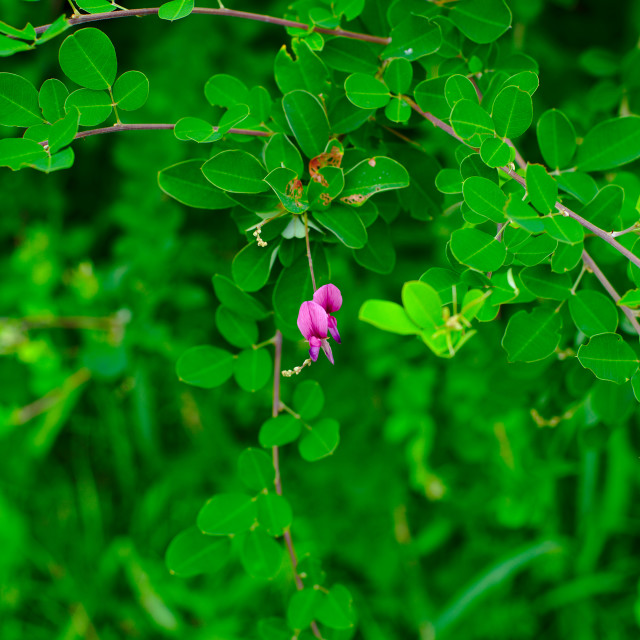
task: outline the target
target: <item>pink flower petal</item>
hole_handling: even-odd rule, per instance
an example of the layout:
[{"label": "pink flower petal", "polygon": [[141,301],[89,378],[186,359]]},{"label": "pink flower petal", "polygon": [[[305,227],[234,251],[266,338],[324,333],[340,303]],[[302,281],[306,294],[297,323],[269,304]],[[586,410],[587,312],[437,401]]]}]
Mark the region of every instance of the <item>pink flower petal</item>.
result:
[{"label": "pink flower petal", "polygon": [[322,341],[318,338],[312,336],[309,341],[310,347],[309,351],[309,355],[312,361],[316,362],[318,357],[320,348]]},{"label": "pink flower petal", "polygon": [[334,364],[334,359],[333,357],[331,348],[327,341],[328,340],[322,340],[322,348],[325,354],[329,360],[331,364]]},{"label": "pink flower petal", "polygon": [[297,323],[299,329],[304,337],[308,340],[312,337],[323,339],[327,338],[328,324],[327,314],[321,306],[311,301],[305,301],[300,307]]},{"label": "pink flower petal", "polygon": [[327,313],[332,313],[337,311],[341,308],[342,302],[342,296],[340,291],[334,284],[327,284],[322,286],[314,293],[313,300],[324,308]]},{"label": "pink flower petal", "polygon": [[333,339],[339,344],[341,343],[340,336],[337,327],[337,319],[329,314],[328,319],[328,329]]}]

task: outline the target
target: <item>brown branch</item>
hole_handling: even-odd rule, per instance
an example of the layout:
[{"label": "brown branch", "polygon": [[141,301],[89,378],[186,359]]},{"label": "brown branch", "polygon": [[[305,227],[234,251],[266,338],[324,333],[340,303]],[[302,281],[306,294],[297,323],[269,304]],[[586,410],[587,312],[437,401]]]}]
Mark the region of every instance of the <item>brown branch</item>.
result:
[{"label": "brown branch", "polygon": [[[275,347],[274,366],[274,375],[272,405],[272,417],[276,418],[283,407],[280,398],[280,377],[282,346],[282,333],[277,329],[273,341]],[[283,535],[293,571],[295,584],[298,591],[304,590],[304,584],[300,575],[297,570],[298,561],[294,547],[290,530],[286,529]],[[275,471],[275,475],[274,484],[277,495],[282,496],[283,492],[279,462],[279,448],[275,445],[272,449],[273,464]],[[322,636],[315,621],[312,621],[311,626],[314,635],[321,640]]]},{"label": "brown branch", "polygon": [[[617,303],[621,298],[621,297],[613,286],[609,281],[589,254],[584,250],[582,254],[582,259],[585,265],[597,278],[613,300]],[[640,336],[640,324],[632,310],[624,306],[619,306],[627,317],[635,330]]]},{"label": "brown branch", "polygon": [[[217,9],[197,7],[192,10],[192,14],[214,15],[240,18],[288,27],[314,31],[328,35],[360,40],[385,45],[391,43],[391,38],[375,36],[341,29],[331,29],[320,27],[311,27],[305,23],[254,13],[221,8]],[[82,15],[68,19],[68,24],[75,25],[104,20],[138,16],[154,15],[158,14],[159,7],[128,10],[121,10],[109,12]],[[40,35],[52,25],[48,24],[36,27],[35,32]]]},{"label": "brown branch", "polygon": [[[151,123],[147,124],[142,123],[128,124],[117,123],[111,126],[79,132],[74,138],[74,140],[89,137],[95,135],[107,134],[122,131],[159,130],[173,130],[176,124],[155,124]],[[232,134],[262,137],[268,137],[274,134],[270,132],[257,130],[243,129],[236,129],[232,128],[226,132]],[[44,146],[48,145],[48,140],[38,143]],[[212,130],[217,131],[218,127],[214,126]]]},{"label": "brown branch", "polygon": [[42,397],[30,404],[15,410],[9,418],[9,424],[13,426],[19,426],[48,411],[89,380],[91,376],[91,371],[87,368],[82,368],[67,378],[62,386],[51,391]]}]

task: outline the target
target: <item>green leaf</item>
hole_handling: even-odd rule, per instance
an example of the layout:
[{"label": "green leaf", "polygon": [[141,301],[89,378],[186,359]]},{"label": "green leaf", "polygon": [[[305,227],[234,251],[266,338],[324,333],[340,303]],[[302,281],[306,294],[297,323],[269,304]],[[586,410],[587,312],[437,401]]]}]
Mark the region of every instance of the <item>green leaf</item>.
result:
[{"label": "green leaf", "polygon": [[450,194],[462,193],[462,177],[458,169],[449,169],[445,168],[440,170],[436,176],[435,183],[436,188],[443,193]]},{"label": "green leaf", "polygon": [[117,64],[115,49],[108,36],[97,28],[84,28],[67,37],[60,48],[59,55],[60,66],[67,77],[83,87],[96,90],[108,89],[112,86],[116,76]]},{"label": "green leaf", "polygon": [[48,142],[50,153],[54,153],[71,143],[77,134],[80,115],[78,109],[70,109],[66,116],[52,125],[49,134]]},{"label": "green leaf", "polygon": [[65,110],[69,112],[77,109],[80,113],[80,117],[79,124],[83,126],[94,126],[102,123],[111,115],[112,109],[112,102],[110,97],[107,92],[88,89],[80,89],[71,93],[68,97],[65,103]]},{"label": "green leaf", "polygon": [[6,138],[0,140],[0,167],[9,167],[12,171],[16,171],[25,166],[33,166],[40,161],[46,161],[49,156],[42,146],[36,142],[31,140],[18,138]]},{"label": "green leaf", "polygon": [[272,170],[264,179],[264,180],[273,190],[286,210],[296,214],[304,213],[309,207],[309,203],[303,199],[304,193],[302,182],[298,179],[298,175],[293,170],[283,167],[279,167]]},{"label": "green leaf", "polygon": [[336,38],[326,42],[322,52],[322,59],[330,68],[347,73],[358,73],[375,74],[378,69],[378,62],[377,57],[368,43],[362,41],[343,38]]},{"label": "green leaf", "polygon": [[214,496],[206,502],[199,512],[197,518],[197,526],[205,535],[216,536],[235,535],[249,530],[255,524],[257,517],[256,501],[244,493],[222,493]]},{"label": "green leaf", "polygon": [[537,124],[537,137],[540,150],[546,164],[552,169],[557,170],[569,166],[577,148],[576,134],[572,124],[564,113],[555,109],[551,109],[543,113]]},{"label": "green leaf", "polygon": [[551,259],[551,266],[553,271],[557,273],[564,273],[572,270],[581,262],[584,246],[582,242],[575,244],[560,243],[554,252]]},{"label": "green leaf", "polygon": [[528,164],[526,171],[526,188],[534,207],[541,213],[546,214],[555,211],[555,204],[558,198],[558,186],[555,180],[550,176],[542,165],[536,164]]},{"label": "green leaf", "polygon": [[280,568],[282,561],[282,549],[273,539],[258,529],[248,533],[243,543],[241,551],[241,561],[245,569],[252,577],[269,580],[274,578]]},{"label": "green leaf", "polygon": [[356,262],[367,269],[382,274],[390,274],[395,266],[396,256],[394,246],[391,240],[390,232],[387,223],[380,219],[367,229],[368,238],[367,243],[363,249],[352,251]]},{"label": "green leaf", "polygon": [[116,10],[116,8],[112,2],[105,0],[74,0],[75,4],[81,9],[89,13],[95,13],[110,12]]},{"label": "green leaf", "polygon": [[450,14],[450,18],[458,29],[467,37],[474,42],[481,44],[491,43],[499,38],[511,26],[511,11],[503,0],[462,0],[453,4]]},{"label": "green leaf", "polygon": [[294,391],[293,400],[293,408],[300,416],[305,421],[311,420],[319,415],[324,405],[324,395],[322,388],[318,382],[311,380],[306,380],[299,384]]},{"label": "green leaf", "polygon": [[18,75],[2,72],[0,76],[0,125],[23,127],[29,127],[43,122],[38,102],[38,93],[33,85],[26,79]]},{"label": "green leaf", "polygon": [[464,99],[457,102],[454,107],[451,113],[450,120],[455,133],[468,142],[471,146],[478,147],[486,137],[494,137],[494,125],[492,120],[488,113],[476,102]]},{"label": "green leaf", "polygon": [[588,132],[578,150],[577,165],[581,171],[605,171],[628,163],[640,157],[640,116],[628,116],[608,120],[598,123]]},{"label": "green leaf", "polygon": [[502,86],[502,88],[509,86],[515,86],[526,92],[532,96],[539,86],[539,79],[537,74],[529,70],[517,73],[506,80]]},{"label": "green leaf", "polygon": [[253,320],[263,320],[268,316],[268,312],[262,304],[254,298],[240,289],[228,277],[217,274],[212,277],[212,282],[216,296],[222,305],[224,305],[232,310],[237,314]]},{"label": "green leaf", "polygon": [[[38,101],[44,117],[49,123],[53,123],[64,117],[65,113],[64,105],[69,93],[65,85],[60,81],[56,79],[48,79],[42,85],[39,92]],[[0,86],[2,84],[0,79]]]},{"label": "green leaf", "polygon": [[244,482],[247,487],[256,491],[271,490],[274,488],[275,476],[275,470],[272,459],[263,451],[255,448],[248,448],[241,453],[238,462],[238,472],[240,479]]},{"label": "green leaf", "polygon": [[234,149],[220,152],[205,163],[202,167],[202,171],[207,180],[220,189],[233,193],[260,193],[268,190],[269,186],[264,180],[266,173],[259,161],[252,155],[245,151]]},{"label": "green leaf", "polygon": [[367,300],[363,304],[359,312],[359,319],[385,331],[402,335],[407,335],[418,334],[420,331],[419,327],[413,323],[404,308],[396,303],[380,300]]},{"label": "green leaf", "polygon": [[239,314],[225,306],[220,306],[216,311],[215,319],[217,328],[226,341],[234,346],[242,349],[250,347],[258,341],[258,328],[256,322],[245,316]]},{"label": "green leaf", "polygon": [[203,160],[187,160],[161,170],[158,174],[158,183],[162,191],[179,202],[188,206],[196,208],[216,210],[229,208],[234,204],[225,193],[212,185],[204,176],[202,170]]},{"label": "green leaf", "polygon": [[269,120],[273,104],[271,97],[267,89],[261,86],[255,86],[250,90],[247,101],[248,106],[249,104],[251,116],[258,120],[259,123],[263,124]]},{"label": "green leaf", "polygon": [[6,34],[24,40],[35,40],[37,36],[35,29],[29,22],[23,29],[19,29],[0,21],[0,33]]},{"label": "green leaf", "polygon": [[[640,290],[638,289],[627,291],[617,303],[618,306],[624,306],[630,308],[638,308],[640,305]],[[608,331],[615,331],[615,326],[614,329]]]},{"label": "green leaf", "polygon": [[343,585],[337,584],[332,587],[328,593],[324,594],[320,606],[317,611],[317,620],[331,629],[350,629],[355,625],[356,617],[353,605],[353,600],[350,592]]},{"label": "green leaf", "polygon": [[426,329],[433,330],[444,322],[442,315],[442,302],[437,292],[434,288],[422,281],[411,281],[404,284],[402,290],[402,301],[407,314],[413,323],[422,329]]},{"label": "green leaf", "polygon": [[580,215],[596,225],[606,230],[613,229],[615,221],[619,216],[623,206],[625,194],[623,189],[619,185],[610,184],[603,187],[591,201],[580,211]]},{"label": "green leaf", "polygon": [[147,101],[149,90],[149,82],[145,74],[139,71],[132,70],[122,74],[116,81],[113,90],[114,99],[119,109],[130,111],[141,108]]},{"label": "green leaf", "polygon": [[562,214],[555,214],[543,218],[544,228],[549,235],[560,242],[575,245],[581,243],[584,238],[584,229],[578,221]]},{"label": "green leaf", "polygon": [[215,129],[213,125],[206,121],[198,118],[190,117],[186,117],[180,119],[176,124],[174,128],[174,135],[178,140],[187,141],[191,140],[200,143],[207,143],[214,142],[222,138],[222,134]]},{"label": "green leaf", "polygon": [[442,32],[438,24],[418,15],[410,15],[393,27],[391,34],[391,42],[384,50],[381,55],[382,59],[395,58],[404,58],[410,61],[417,60],[422,57],[436,52],[442,44]]},{"label": "green leaf", "polygon": [[497,135],[501,137],[515,138],[523,134],[530,127],[533,117],[533,109],[531,95],[515,86],[508,86],[500,91],[493,103],[492,116],[493,121]]},{"label": "green leaf", "polygon": [[329,138],[330,128],[324,108],[316,97],[307,91],[297,90],[284,95],[282,102],[284,111],[288,123],[291,128],[300,148],[307,157],[313,158],[323,152]]},{"label": "green leaf", "polygon": [[304,168],[304,164],[300,153],[295,145],[290,141],[288,137],[281,133],[278,133],[270,137],[264,151],[264,158],[266,167],[269,172],[281,167],[284,167],[291,170],[298,176],[302,175]]},{"label": "green leaf", "polygon": [[539,298],[558,300],[565,300],[571,296],[571,291],[572,281],[568,274],[557,274],[552,272],[549,266],[545,265],[539,265],[523,269],[520,273],[520,277],[524,286],[535,296]]},{"label": "green leaf", "polygon": [[398,123],[406,123],[410,118],[412,110],[409,104],[401,98],[397,97],[392,97],[390,101],[385,108],[385,115],[390,121]]},{"label": "green leaf", "polygon": [[213,346],[198,346],[188,349],[179,359],[175,368],[179,379],[188,384],[206,389],[210,389],[223,384],[232,376],[234,365],[234,357],[231,353]]},{"label": "green leaf", "polygon": [[496,183],[488,179],[476,176],[472,176],[464,181],[462,186],[462,190],[465,201],[473,211],[496,223],[504,223],[506,218],[505,211],[507,197]]},{"label": "green leaf", "polygon": [[19,52],[30,50],[34,48],[32,44],[4,36],[5,35],[0,35],[0,57],[7,57]]},{"label": "green leaf", "polygon": [[70,168],[74,162],[74,153],[72,149],[68,147],[57,153],[50,155],[46,154],[35,160],[31,166],[35,169],[47,173]]},{"label": "green leaf", "polygon": [[447,78],[445,86],[445,97],[449,106],[453,108],[458,101],[463,100],[467,100],[478,103],[478,96],[475,88],[473,84],[466,76],[455,74]]},{"label": "green leaf", "polygon": [[413,69],[411,64],[407,59],[401,58],[393,58],[389,60],[384,72],[384,82],[391,92],[398,94],[404,94],[409,90],[413,77]]},{"label": "green leaf", "polygon": [[354,73],[347,78],[344,85],[347,98],[356,106],[363,109],[375,109],[385,107],[390,99],[390,92],[386,85],[380,80],[371,75],[360,73]]},{"label": "green leaf", "polygon": [[602,333],[612,333],[616,331],[618,324],[618,311],[609,297],[597,291],[587,290],[581,290],[569,299],[569,309],[571,317],[578,330],[590,337]]},{"label": "green leaf", "polygon": [[167,2],[159,7],[158,16],[161,19],[171,21],[177,20],[188,16],[193,11],[194,5],[194,0],[173,0]]},{"label": "green leaf", "polygon": [[414,90],[414,95],[416,102],[422,111],[429,112],[441,119],[448,119],[451,113],[451,109],[444,95],[447,77],[437,77],[422,82],[417,85]]},{"label": "green leaf", "polygon": [[204,89],[205,96],[211,105],[227,108],[239,103],[244,104],[248,103],[249,94],[249,90],[243,82],[233,76],[225,74],[217,74],[208,79]]},{"label": "green leaf", "polygon": [[259,494],[257,503],[258,515],[258,522],[265,530],[269,535],[276,537],[283,535],[284,531],[290,526],[293,518],[291,507],[286,499],[280,495],[273,493]]},{"label": "green leaf", "polygon": [[49,135],[52,125],[43,123],[36,125],[34,125],[25,130],[22,137],[25,139],[32,140],[36,142],[44,142],[48,140]]},{"label": "green leaf", "polygon": [[238,286],[243,290],[247,292],[255,292],[262,288],[268,280],[273,263],[274,254],[273,250],[258,246],[257,243],[251,243],[242,249],[234,258],[232,264],[232,272],[233,278]]},{"label": "green leaf", "polygon": [[409,175],[405,168],[393,159],[382,156],[374,156],[357,164],[345,174],[345,185],[340,197],[340,201],[353,206],[361,206],[372,194],[383,191],[407,187],[409,183]]},{"label": "green leaf", "polygon": [[303,459],[310,462],[319,460],[333,454],[339,443],[340,438],[339,433],[339,423],[335,420],[326,418],[321,420],[312,426],[311,430],[300,440],[299,447],[300,454]]},{"label": "green leaf", "polygon": [[352,208],[341,206],[334,206],[320,213],[314,213],[314,220],[334,234],[345,246],[356,249],[364,247],[367,241],[367,231],[357,213]]},{"label": "green leaf", "polygon": [[560,341],[561,317],[552,310],[542,307],[537,307],[531,312],[521,310],[510,318],[502,342],[502,347],[506,350],[510,362],[520,361],[525,362],[532,362],[545,359],[555,351]]},{"label": "green leaf", "polygon": [[171,574],[186,578],[206,573],[212,573],[219,570],[226,564],[230,556],[231,542],[229,538],[215,538],[205,535],[194,526],[181,532],[172,540],[167,549],[165,559],[167,568]]},{"label": "green leaf", "polygon": [[592,336],[587,344],[583,344],[578,351],[577,357],[582,366],[592,371],[595,376],[599,379],[622,384],[632,378],[638,369],[638,357],[634,351],[623,339],[619,334],[610,332]]},{"label": "green leaf", "polygon": [[454,231],[451,237],[450,245],[453,255],[459,262],[477,270],[486,272],[498,270],[504,263],[506,258],[506,250],[504,245],[491,236],[477,229],[467,228]]},{"label": "green leaf", "polygon": [[244,390],[250,392],[254,392],[265,386],[273,374],[272,365],[272,359],[270,353],[265,349],[248,349],[241,352],[237,358],[234,372],[237,383]]},{"label": "green leaf", "polygon": [[283,95],[301,88],[316,96],[327,95],[330,88],[329,73],[324,63],[310,47],[304,39],[294,39],[292,45],[296,58],[295,62],[287,50],[286,45],[282,46],[275,59],[275,81]]},{"label": "green leaf", "polygon": [[517,193],[512,193],[507,197],[506,212],[508,217],[513,221],[531,233],[540,233],[545,229],[544,219],[539,216],[535,210],[524,202]]},{"label": "green leaf", "polygon": [[557,245],[557,241],[546,234],[541,235],[530,238],[519,246],[513,252],[520,261],[526,266],[533,266],[547,259],[550,254],[556,250]]},{"label": "green leaf", "polygon": [[266,421],[262,426],[259,433],[259,441],[261,446],[266,447],[281,446],[293,442],[299,437],[302,426],[299,420],[290,415],[279,415],[278,417],[272,418]]}]

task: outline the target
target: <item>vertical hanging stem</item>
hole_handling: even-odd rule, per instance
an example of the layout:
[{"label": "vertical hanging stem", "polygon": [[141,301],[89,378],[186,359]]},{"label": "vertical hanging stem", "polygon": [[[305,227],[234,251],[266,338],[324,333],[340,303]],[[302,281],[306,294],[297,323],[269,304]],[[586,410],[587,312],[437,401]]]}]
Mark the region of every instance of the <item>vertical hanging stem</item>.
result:
[{"label": "vertical hanging stem", "polygon": [[[282,333],[277,329],[273,341],[275,347],[274,362],[274,375],[272,405],[272,417],[276,418],[279,414],[282,408],[280,400],[280,377],[282,346]],[[294,547],[290,530],[286,529],[283,535],[293,571],[296,588],[300,591],[304,589],[304,584],[300,575],[298,574],[297,567],[298,562]],[[274,485],[277,494],[281,496],[283,495],[281,475],[279,464],[279,448],[275,445],[272,449],[272,456],[275,473]],[[321,634],[316,622],[313,620],[310,626],[315,637],[322,640]],[[311,270],[312,278],[313,280],[313,270]],[[307,236],[307,247],[308,245],[308,234]]]},{"label": "vertical hanging stem", "polygon": [[308,222],[307,215],[305,212],[304,217],[305,233],[306,247],[308,260],[311,277],[314,292],[315,294],[316,288],[316,284],[311,253],[310,246],[308,227]]}]

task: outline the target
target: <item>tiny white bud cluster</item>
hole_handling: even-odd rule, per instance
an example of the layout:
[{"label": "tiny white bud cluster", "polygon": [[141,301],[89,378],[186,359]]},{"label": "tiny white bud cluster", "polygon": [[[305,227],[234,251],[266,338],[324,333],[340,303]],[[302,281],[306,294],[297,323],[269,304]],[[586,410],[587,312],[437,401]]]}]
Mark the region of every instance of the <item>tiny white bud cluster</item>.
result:
[{"label": "tiny white bud cluster", "polygon": [[285,370],[281,372],[284,377],[292,377],[295,373],[295,375],[299,375],[303,368],[312,364],[312,359],[306,359],[301,366],[297,366],[290,370]]},{"label": "tiny white bud cluster", "polygon": [[253,235],[256,239],[259,247],[266,247],[268,243],[261,238],[261,230],[262,224],[259,224],[253,233]]}]

